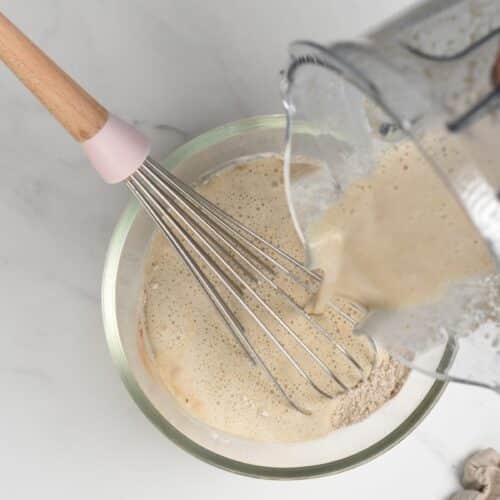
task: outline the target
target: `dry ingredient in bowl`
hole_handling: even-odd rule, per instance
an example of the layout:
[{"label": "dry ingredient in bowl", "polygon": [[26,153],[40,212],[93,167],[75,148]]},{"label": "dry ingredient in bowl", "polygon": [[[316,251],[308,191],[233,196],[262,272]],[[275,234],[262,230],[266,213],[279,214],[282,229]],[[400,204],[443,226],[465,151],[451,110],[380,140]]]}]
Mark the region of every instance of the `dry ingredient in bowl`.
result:
[{"label": "dry ingredient in bowl", "polygon": [[[242,313],[238,316],[254,345],[297,402],[313,412],[309,417],[289,407],[260,369],[251,363],[187,268],[160,233],[154,234],[146,261],[145,274],[144,305],[139,327],[139,337],[147,364],[153,374],[189,413],[212,427],[237,436],[262,441],[296,442],[321,437],[334,430],[358,421],[375,411],[398,392],[407,375],[407,370],[383,352],[379,353],[377,364],[366,381],[360,381],[358,374],[332,346],[318,337],[295,311],[278,299],[276,293],[263,289],[262,294],[274,309],[319,352],[335,373],[353,389],[345,394],[299,351],[286,334],[280,338],[301,361],[317,381],[337,396],[330,400],[315,392],[284,359],[265,337],[248,315]],[[270,155],[250,160],[219,172],[197,188],[200,193],[264,237],[299,259],[304,259],[303,250],[290,218],[282,182],[282,160]],[[367,343],[353,337],[349,324],[329,308],[318,320],[349,350],[368,371],[374,354]],[[281,285],[303,305],[311,298],[292,283],[282,280]],[[239,309],[231,298],[224,296],[235,312]]]}]

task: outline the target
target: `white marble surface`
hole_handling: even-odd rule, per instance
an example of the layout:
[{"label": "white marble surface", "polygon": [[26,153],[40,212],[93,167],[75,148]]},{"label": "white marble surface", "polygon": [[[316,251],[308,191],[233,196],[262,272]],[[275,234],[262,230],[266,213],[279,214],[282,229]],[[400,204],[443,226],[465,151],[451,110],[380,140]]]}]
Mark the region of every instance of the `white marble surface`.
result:
[{"label": "white marble surface", "polygon": [[[445,499],[457,486],[457,469],[466,455],[483,446],[500,446],[500,398],[484,391],[451,386],[432,413],[416,431],[393,450],[369,464],[339,476],[300,482],[266,482],[235,476],[199,462],[169,443],[142,415],[123,388],[108,355],[100,315],[100,278],[108,239],[127,196],[124,189],[105,187],[87,165],[79,150],[7,71],[0,67],[0,229],[0,290],[2,346],[0,354],[0,498],[17,499],[48,498],[52,499],[219,498],[324,498]],[[287,41],[298,38],[313,38],[320,41],[353,36],[410,2],[406,0],[253,0],[88,0],[84,2],[56,0],[0,0],[0,8],[113,111],[151,133],[160,156],[191,135],[232,119],[279,111],[278,72],[285,59]]]}]

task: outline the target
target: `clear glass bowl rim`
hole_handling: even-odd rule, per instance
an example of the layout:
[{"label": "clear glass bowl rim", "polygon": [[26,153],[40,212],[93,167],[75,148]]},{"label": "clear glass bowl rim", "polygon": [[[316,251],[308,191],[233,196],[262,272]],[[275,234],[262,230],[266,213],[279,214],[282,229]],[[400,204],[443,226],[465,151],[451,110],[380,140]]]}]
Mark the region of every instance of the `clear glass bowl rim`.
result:
[{"label": "clear glass bowl rim", "polygon": [[[157,410],[142,390],[129,366],[120,336],[116,314],[115,287],[121,254],[129,231],[140,209],[139,203],[135,199],[131,199],[118,221],[110,241],[105,261],[101,292],[103,323],[108,346],[113,360],[128,391],[138,406],[153,424],[176,445],[203,461],[225,470],[252,477],[268,479],[302,479],[334,474],[350,469],[373,459],[393,447],[408,435],[424,418],[437,402],[446,386],[446,382],[436,380],[425,396],[411,414],[397,427],[382,439],[365,449],[348,457],[342,459],[310,466],[296,467],[272,467],[255,465],[231,459],[211,451],[193,441],[168,422]],[[282,128],[285,133],[286,121],[284,114],[258,116],[233,122],[210,130],[192,139],[173,151],[161,163],[166,169],[172,169],[183,160],[194,154],[227,138],[258,130]],[[446,349],[440,364],[447,365],[452,361],[453,351]],[[295,132],[300,131],[296,125]]]}]

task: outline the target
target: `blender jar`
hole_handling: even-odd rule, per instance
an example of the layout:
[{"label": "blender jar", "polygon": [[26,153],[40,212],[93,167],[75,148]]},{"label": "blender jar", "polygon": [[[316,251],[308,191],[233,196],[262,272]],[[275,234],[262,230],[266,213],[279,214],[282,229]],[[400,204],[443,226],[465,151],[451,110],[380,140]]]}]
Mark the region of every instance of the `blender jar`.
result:
[{"label": "blender jar", "polygon": [[[500,36],[500,3],[486,0],[443,0],[424,3],[369,34],[364,40],[323,46],[307,41],[293,43],[290,48],[291,59],[283,83],[283,98],[288,117],[285,163],[285,184],[294,223],[309,256],[310,229],[326,210],[339,202],[350,186],[372,174],[381,155],[410,144],[460,204],[473,225],[475,238],[486,246],[492,263],[484,274],[469,276],[457,283],[448,283],[439,299],[406,308],[377,308],[371,309],[357,331],[370,335],[400,360],[435,377],[480,385],[500,391],[500,276],[498,266],[500,255],[500,124],[496,109],[500,103],[500,64],[497,60]],[[456,362],[444,369],[436,364],[436,359],[451,345],[456,351]],[[305,158],[317,168],[305,175],[294,171],[293,163]],[[415,272],[419,263],[412,259],[412,248],[408,248],[408,273]]]}]

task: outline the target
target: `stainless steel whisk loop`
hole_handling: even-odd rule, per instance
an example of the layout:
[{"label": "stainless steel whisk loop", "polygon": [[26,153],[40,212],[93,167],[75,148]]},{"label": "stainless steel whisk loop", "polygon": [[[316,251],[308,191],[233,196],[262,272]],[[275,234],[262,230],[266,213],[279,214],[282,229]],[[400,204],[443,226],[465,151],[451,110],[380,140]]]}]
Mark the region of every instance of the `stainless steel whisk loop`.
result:
[{"label": "stainless steel whisk loop", "polygon": [[[265,283],[302,317],[340,353],[358,373],[360,381],[366,378],[365,370],[350,352],[333,337],[331,333],[314,318],[272,279],[276,270],[295,283],[308,290],[304,277],[320,283],[321,277],[293,257],[263,238],[203,197],[191,187],[166,170],[161,168],[154,160],[147,158],[139,169],[129,177],[126,184],[190,270],[252,362],[260,367],[289,405],[304,414],[310,414],[309,410],[298,404],[289,394],[253,346],[240,322],[200,265],[202,263],[243,310],[247,313],[290,364],[312,388],[324,397],[333,398],[332,394],[319,387],[291,352],[283,344],[249,304],[245,294],[261,307],[297,344],[324,373],[337,383],[344,392],[350,388],[327,365],[323,360],[266,301],[255,289],[256,283]],[[330,306],[352,327],[356,323],[355,319],[334,304]],[[374,340],[368,337],[373,349],[373,365],[376,360],[377,349]],[[351,305],[361,313],[359,306]]]}]

